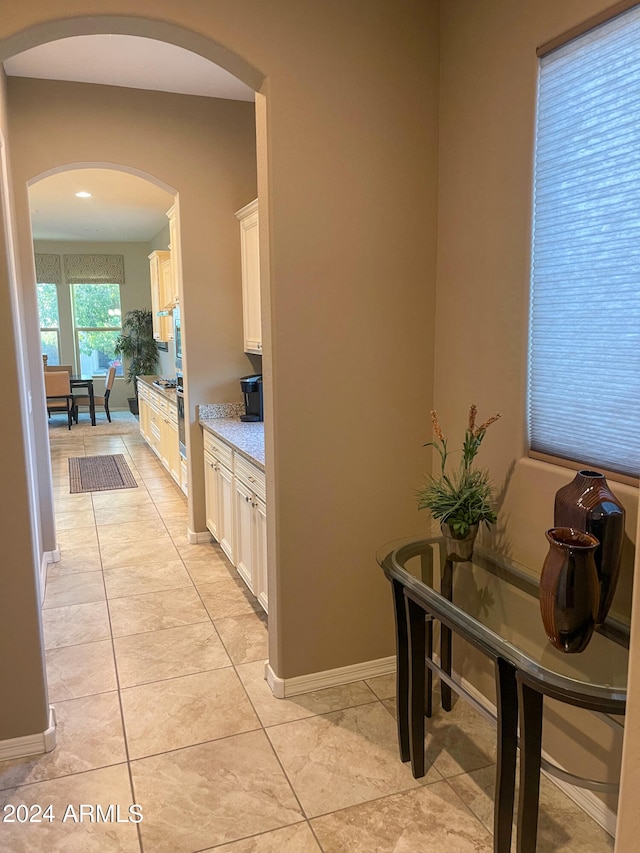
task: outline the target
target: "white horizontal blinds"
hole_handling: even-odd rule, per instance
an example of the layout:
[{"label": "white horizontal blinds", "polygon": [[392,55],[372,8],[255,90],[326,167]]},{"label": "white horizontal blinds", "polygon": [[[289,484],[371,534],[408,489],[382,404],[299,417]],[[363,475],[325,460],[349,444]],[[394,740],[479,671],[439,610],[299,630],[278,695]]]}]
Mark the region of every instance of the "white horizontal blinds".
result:
[{"label": "white horizontal blinds", "polygon": [[636,7],[540,59],[540,68],[535,163],[529,370],[529,437],[532,450],[631,475],[640,476],[640,7]]}]

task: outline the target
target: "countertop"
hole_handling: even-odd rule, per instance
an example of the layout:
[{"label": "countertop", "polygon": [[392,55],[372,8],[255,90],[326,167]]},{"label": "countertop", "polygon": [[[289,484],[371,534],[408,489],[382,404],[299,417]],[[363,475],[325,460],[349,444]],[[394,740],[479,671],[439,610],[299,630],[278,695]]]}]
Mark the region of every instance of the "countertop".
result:
[{"label": "countertop", "polygon": [[175,388],[165,389],[153,384],[155,380],[163,377],[151,375],[145,376],[139,375],[137,378],[138,381],[143,383],[149,387],[152,390],[165,398],[175,405],[176,405],[176,393]]},{"label": "countertop", "polygon": [[225,442],[261,470],[265,471],[264,436],[264,422],[243,422],[237,417],[201,417],[199,419],[200,425],[218,438]]}]

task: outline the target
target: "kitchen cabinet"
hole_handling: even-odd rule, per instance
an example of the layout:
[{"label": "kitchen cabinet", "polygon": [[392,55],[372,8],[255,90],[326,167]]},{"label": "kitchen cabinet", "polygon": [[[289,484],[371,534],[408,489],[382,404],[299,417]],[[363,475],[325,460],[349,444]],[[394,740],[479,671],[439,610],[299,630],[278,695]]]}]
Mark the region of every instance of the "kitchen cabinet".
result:
[{"label": "kitchen cabinet", "polygon": [[161,422],[160,430],[159,454],[163,464],[177,483],[181,485],[181,475],[177,415],[177,407],[171,405],[167,400],[162,400],[159,414]]},{"label": "kitchen cabinet", "polygon": [[176,206],[174,205],[166,212],[169,222],[169,227],[170,237],[169,241],[170,257],[170,282],[167,295],[171,304],[174,305],[179,303],[180,299],[181,257],[177,231]]},{"label": "kitchen cabinet", "polygon": [[177,483],[182,486],[181,458],[179,452],[178,426],[177,419],[177,404],[160,392],[138,379],[139,422],[141,435]]},{"label": "kitchen cabinet", "polygon": [[232,451],[225,443],[219,441],[209,434],[204,433],[205,486],[205,510],[207,527],[217,541],[228,558],[234,566],[234,536]]},{"label": "kitchen cabinet", "polygon": [[151,405],[150,401],[151,393],[143,383],[137,382],[138,395],[139,417],[139,424],[140,432],[145,441],[149,444],[151,443],[151,428],[150,424],[151,418]]},{"label": "kitchen cabinet", "polygon": [[184,494],[188,496],[188,470],[186,460],[180,456],[180,485],[182,490]]},{"label": "kitchen cabinet", "polygon": [[163,342],[173,341],[173,332],[172,319],[167,306],[172,293],[170,252],[157,250],[149,254],[151,291],[153,330],[154,339]]},{"label": "kitchen cabinet", "polygon": [[268,609],[267,575],[266,568],[266,501],[264,473],[238,454],[234,454],[234,471],[235,553],[237,570],[264,610]]},{"label": "kitchen cabinet", "polygon": [[206,525],[244,581],[266,612],[268,608],[266,532],[266,485],[264,472],[225,442],[205,430],[203,434],[204,445]]},{"label": "kitchen cabinet", "polygon": [[235,213],[240,222],[241,250],[244,351],[248,353],[262,354],[262,337],[259,246],[259,228],[258,203],[257,199]]}]

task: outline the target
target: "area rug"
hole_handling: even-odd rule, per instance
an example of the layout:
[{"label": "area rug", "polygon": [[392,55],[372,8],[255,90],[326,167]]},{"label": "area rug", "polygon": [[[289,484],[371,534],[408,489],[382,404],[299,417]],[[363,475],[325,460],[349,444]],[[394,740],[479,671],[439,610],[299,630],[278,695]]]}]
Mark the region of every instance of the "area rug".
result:
[{"label": "area rug", "polygon": [[70,493],[88,492],[132,488],[136,488],[137,484],[122,454],[79,457],[69,457],[69,466]]},{"label": "area rug", "polygon": [[96,426],[92,426],[87,412],[83,411],[80,415],[80,420],[78,424],[73,423],[71,431],[68,427],[67,415],[58,415],[53,412],[48,424],[50,441],[76,441],[81,438],[110,435],[139,434],[139,419],[127,411],[111,411],[112,422],[108,422],[104,411],[96,412]]}]

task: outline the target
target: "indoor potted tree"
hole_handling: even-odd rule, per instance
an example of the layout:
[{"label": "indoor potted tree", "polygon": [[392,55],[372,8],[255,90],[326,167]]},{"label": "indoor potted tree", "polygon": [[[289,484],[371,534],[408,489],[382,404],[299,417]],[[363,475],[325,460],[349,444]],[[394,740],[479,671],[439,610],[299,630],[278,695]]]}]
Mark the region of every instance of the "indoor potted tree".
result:
[{"label": "indoor potted tree", "polygon": [[118,336],[115,346],[115,353],[123,356],[129,360],[126,380],[128,384],[133,383],[135,396],[128,399],[130,409],[133,414],[138,415],[138,388],[135,380],[138,375],[154,375],[158,360],[158,348],[153,336],[152,312],[147,309],[134,309],[126,313],[122,328],[122,333]]},{"label": "indoor potted tree", "polygon": [[438,451],[441,461],[440,473],[436,476],[428,475],[417,495],[419,509],[428,509],[434,519],[439,521],[443,537],[447,540],[447,554],[450,559],[459,560],[470,559],[480,522],[484,522],[488,526],[497,520],[492,505],[494,490],[487,471],[475,467],[473,463],[488,427],[501,416],[498,412],[476,427],[477,406],[471,405],[469,412],[469,418],[462,449],[462,457],[457,467],[450,474],[447,470],[448,452],[447,442],[440,427],[435,410],[430,413],[436,438],[423,446],[433,446]]}]

